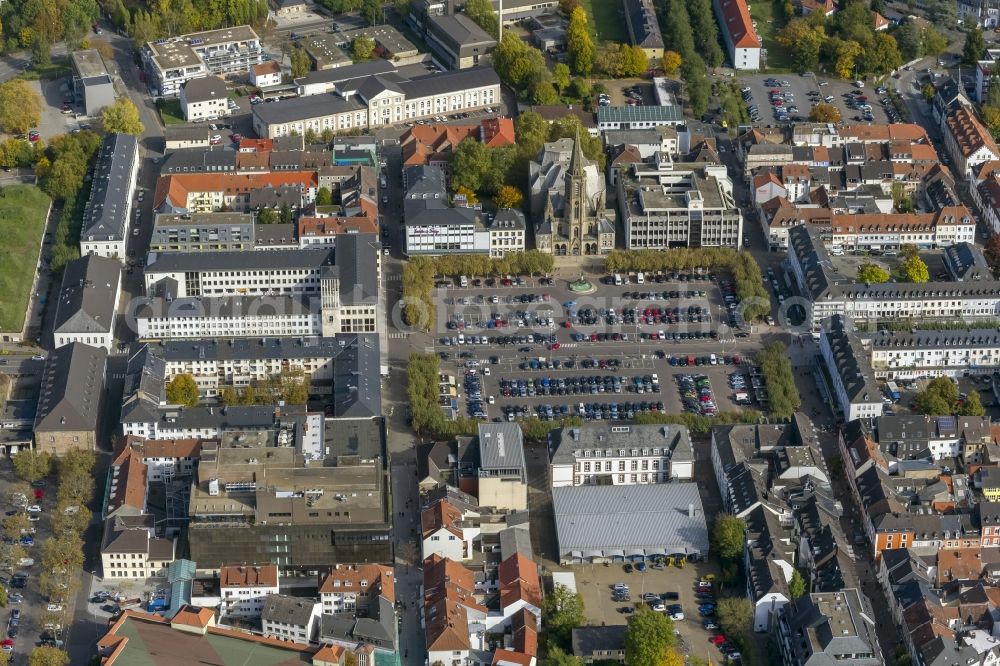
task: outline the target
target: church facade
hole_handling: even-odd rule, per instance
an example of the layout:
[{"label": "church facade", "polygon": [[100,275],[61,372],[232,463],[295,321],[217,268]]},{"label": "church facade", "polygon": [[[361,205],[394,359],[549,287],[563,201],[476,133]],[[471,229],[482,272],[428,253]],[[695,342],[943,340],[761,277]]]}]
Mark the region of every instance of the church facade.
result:
[{"label": "church facade", "polygon": [[605,255],[615,247],[616,212],[606,207],[606,181],[595,163],[584,157],[578,134],[575,139],[563,139],[545,144],[537,161],[530,165],[531,211],[535,227],[535,243],[538,250],[560,257],[580,257]]}]

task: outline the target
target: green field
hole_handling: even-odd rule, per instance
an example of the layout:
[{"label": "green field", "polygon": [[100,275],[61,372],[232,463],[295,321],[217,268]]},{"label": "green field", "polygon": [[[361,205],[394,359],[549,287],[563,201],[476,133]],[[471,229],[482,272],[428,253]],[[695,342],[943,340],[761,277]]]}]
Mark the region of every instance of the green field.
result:
[{"label": "green field", "polygon": [[751,4],[751,17],[757,24],[757,29],[762,42],[762,46],[768,53],[766,71],[777,71],[792,72],[792,64],[785,49],[777,43],[775,35],[783,26],[785,22],[777,23],[775,17],[777,3],[773,0],[759,0]]},{"label": "green field", "polygon": [[162,99],[157,101],[157,107],[164,125],[185,124],[186,122],[183,117],[179,99],[172,99],[166,100]]},{"label": "green field", "polygon": [[0,332],[18,332],[22,329],[38,260],[41,238],[50,201],[49,197],[36,187],[28,185],[14,185],[0,188],[0,238],[4,239],[0,247]]},{"label": "green field", "polygon": [[596,36],[596,42],[611,41],[626,44],[630,43],[628,32],[623,13],[623,4],[621,0],[582,0],[581,4],[587,13],[590,21],[591,28]]}]

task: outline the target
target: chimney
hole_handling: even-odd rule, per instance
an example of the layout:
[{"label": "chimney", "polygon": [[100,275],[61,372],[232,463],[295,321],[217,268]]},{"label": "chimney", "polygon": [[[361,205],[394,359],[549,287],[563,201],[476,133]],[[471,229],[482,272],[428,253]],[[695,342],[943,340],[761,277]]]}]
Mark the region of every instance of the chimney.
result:
[{"label": "chimney", "polygon": [[693,503],[690,503],[688,509],[688,516],[693,519],[696,515],[696,513],[695,508]]}]

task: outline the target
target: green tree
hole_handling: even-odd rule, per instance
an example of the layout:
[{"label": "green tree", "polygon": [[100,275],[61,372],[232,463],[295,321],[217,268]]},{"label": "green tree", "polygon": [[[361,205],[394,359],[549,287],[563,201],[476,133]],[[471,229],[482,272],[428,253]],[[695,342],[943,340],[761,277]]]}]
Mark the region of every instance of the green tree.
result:
[{"label": "green tree", "polygon": [[811,121],[815,122],[830,123],[840,122],[841,118],[840,112],[834,105],[822,102],[817,104],[811,109],[809,117]]},{"label": "green tree", "polygon": [[976,390],[971,390],[961,406],[957,410],[959,415],[966,416],[985,416],[985,409],[982,404],[979,392]]},{"label": "green tree", "polygon": [[929,281],[930,277],[927,265],[918,256],[913,256],[903,261],[900,268],[902,277],[908,282],[917,283],[925,283]]},{"label": "green tree", "polygon": [[742,519],[727,513],[722,513],[717,516],[712,528],[711,538],[712,544],[711,548],[724,560],[737,560],[743,557],[745,542],[746,523]]},{"label": "green tree", "polygon": [[553,592],[544,598],[543,619],[550,636],[558,645],[569,648],[573,629],[586,624],[586,619],[583,598],[579,592],[574,592],[565,586],[557,584]]},{"label": "green tree", "polygon": [[39,95],[23,79],[12,79],[0,85],[0,131],[12,134],[21,134],[38,125],[40,121],[41,103]]},{"label": "green tree", "polygon": [[239,404],[239,397],[237,391],[232,387],[225,387],[222,392],[220,398],[222,402],[225,406],[230,406]]},{"label": "green tree", "polygon": [[499,20],[490,0],[467,0],[464,6],[464,11],[467,16],[488,34],[495,38],[499,35]]},{"label": "green tree", "polygon": [[333,196],[331,190],[327,187],[323,186],[317,190],[316,201],[316,205],[321,206],[329,206],[333,204]]},{"label": "green tree", "polygon": [[0,586],[0,607],[7,607],[8,603],[8,599],[7,588]]},{"label": "green tree", "polygon": [[586,14],[583,8],[578,6],[571,12],[566,31],[566,47],[570,67],[575,74],[585,77],[591,73],[595,60],[596,51],[590,31]]},{"label": "green tree", "polygon": [[689,0],[687,8],[696,48],[705,62],[710,67],[718,67],[723,64],[724,58],[719,39],[716,20],[713,10],[711,0]]},{"label": "green tree", "polygon": [[914,21],[910,20],[906,20],[892,33],[897,43],[900,52],[907,61],[912,60],[921,55],[923,38],[923,29]]},{"label": "green tree", "polygon": [[834,70],[838,76],[844,79],[851,79],[854,75],[858,59],[863,55],[863,47],[858,42],[851,40],[841,41],[837,42],[836,58],[834,66]]},{"label": "green tree", "polygon": [[304,76],[311,70],[311,61],[309,56],[304,49],[295,46],[291,53],[291,75],[293,79]]},{"label": "green tree", "polygon": [[144,126],[140,119],[138,109],[128,96],[119,98],[112,104],[101,110],[102,127],[106,133],[122,133],[134,136],[141,136],[144,130]]},{"label": "green tree", "polygon": [[645,73],[649,68],[649,61],[648,56],[644,50],[638,46],[624,45],[622,48],[623,62],[625,75],[631,77],[638,77]]},{"label": "green tree", "polygon": [[757,359],[769,395],[770,417],[780,420],[789,420],[801,404],[801,398],[795,385],[794,376],[785,346],[782,342],[777,341],[767,344],[763,351],[757,354]]},{"label": "green tree", "polygon": [[921,93],[926,102],[932,102],[936,94],[936,89],[930,82],[921,89]]},{"label": "green tree", "polygon": [[879,265],[871,263],[861,264],[858,270],[857,280],[861,283],[868,284],[879,284],[887,282],[890,276],[888,272]]},{"label": "green tree", "polygon": [[791,580],[789,582],[789,591],[791,599],[794,600],[803,596],[806,592],[806,581],[798,569],[793,571]]},{"label": "green tree", "polygon": [[471,138],[461,141],[454,151],[451,162],[452,184],[454,188],[465,187],[474,192],[479,191],[483,185],[484,174],[491,169],[491,156],[490,149],[476,139]]},{"label": "green tree", "polygon": [[1000,136],[1000,106],[996,106],[985,104],[981,108],[981,114],[984,125],[987,127],[994,136]]},{"label": "green tree", "polygon": [[977,67],[980,60],[982,60],[986,50],[986,43],[981,29],[977,25],[971,29],[967,30],[962,52],[962,65],[968,67]]},{"label": "green tree", "polygon": [[922,38],[921,55],[936,57],[945,51],[949,44],[949,40],[942,34],[932,26],[924,27]]},{"label": "green tree", "polygon": [[178,374],[167,383],[166,394],[167,400],[172,404],[178,404],[193,407],[198,405],[200,399],[197,385],[193,377],[189,374]]},{"label": "green tree", "polygon": [[379,24],[383,15],[383,8],[382,3],[377,0],[363,0],[360,10],[361,15],[369,25],[373,26]]},{"label": "green tree", "polygon": [[505,185],[500,188],[493,200],[499,209],[509,208],[513,209],[520,208],[523,201],[523,193],[516,187],[509,185]]},{"label": "green tree", "polygon": [[[565,651],[557,645],[549,645],[547,653],[547,657],[544,662],[546,666],[583,666],[583,662],[581,658],[577,657],[572,654]],[[572,0],[578,2],[580,0]]]},{"label": "green tree", "polygon": [[293,213],[291,208],[288,203],[283,203],[278,212],[278,219],[281,224],[288,224],[292,222],[293,217]]},{"label": "green tree", "polygon": [[946,415],[953,414],[959,398],[958,388],[949,377],[938,377],[928,382],[927,386],[915,396],[916,411],[926,415]]},{"label": "green tree", "polygon": [[628,620],[625,638],[625,648],[626,662],[631,666],[660,666],[667,657],[668,651],[676,645],[676,637],[673,631],[674,626],[672,621],[667,615],[656,612],[643,603]]},{"label": "green tree", "polygon": [[744,640],[749,633],[753,612],[753,607],[749,599],[745,597],[727,597],[719,600],[717,607],[717,617],[719,626],[730,639]]},{"label": "green tree", "polygon": [[34,648],[29,655],[28,666],[68,666],[70,663],[70,658],[67,652],[53,647],[43,646]]},{"label": "green tree", "polygon": [[672,76],[676,74],[682,63],[682,57],[675,51],[668,50],[664,52],[661,62],[661,66],[664,72],[668,76]]},{"label": "green tree", "polygon": [[400,18],[404,18],[410,14],[411,8],[411,0],[393,0],[393,6],[396,13]]},{"label": "green tree", "polygon": [[257,224],[276,224],[278,221],[277,213],[272,209],[268,207],[264,207],[257,211],[255,220]]},{"label": "green tree", "polygon": [[529,98],[532,104],[545,106],[546,105],[552,105],[558,103],[558,94],[554,86],[550,81],[543,79],[538,79],[531,84],[529,88]]},{"label": "green tree", "polygon": [[538,155],[547,139],[549,128],[548,123],[535,111],[526,111],[518,116],[515,121],[515,134],[519,151],[530,159],[534,159]]},{"label": "green tree", "polygon": [[355,62],[368,60],[371,59],[375,51],[376,45],[375,40],[369,36],[362,34],[354,38],[352,45],[352,58]]},{"label": "green tree", "polygon": [[888,74],[902,65],[903,60],[894,37],[884,32],[877,32],[871,43],[865,51],[863,57],[864,68],[866,72],[873,73],[880,76]]},{"label": "green tree", "polygon": [[794,67],[801,71],[811,70],[817,67],[822,46],[826,38],[822,30],[814,27],[803,19],[792,19],[776,35],[778,43],[787,50],[791,57]]},{"label": "green tree", "polygon": [[23,449],[15,454],[12,461],[15,472],[22,479],[30,483],[37,481],[49,475],[51,470],[52,460],[49,454],[44,451],[38,451],[34,449]]},{"label": "green tree", "polygon": [[925,0],[924,5],[927,19],[933,24],[940,26],[945,29],[949,29],[955,26],[957,10],[956,4],[950,0]]},{"label": "green tree", "polygon": [[593,95],[593,90],[590,84],[586,79],[579,77],[575,77],[571,80],[568,92],[569,95],[577,99],[584,100],[588,99]]},{"label": "green tree", "polygon": [[553,69],[553,84],[559,93],[562,94],[569,85],[570,81],[570,71],[568,66],[563,63],[557,63]]}]

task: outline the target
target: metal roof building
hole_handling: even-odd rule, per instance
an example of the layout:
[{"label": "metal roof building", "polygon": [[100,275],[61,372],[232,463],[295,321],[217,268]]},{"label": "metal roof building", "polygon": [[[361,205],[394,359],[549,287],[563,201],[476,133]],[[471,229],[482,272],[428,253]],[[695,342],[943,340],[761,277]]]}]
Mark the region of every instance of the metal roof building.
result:
[{"label": "metal roof building", "polygon": [[675,105],[667,105],[665,106],[615,106],[599,107],[597,111],[598,128],[603,131],[611,130],[643,129],[665,125],[679,125],[684,123],[682,107]]},{"label": "metal roof building", "polygon": [[640,561],[656,556],[678,553],[705,555],[709,548],[708,530],[697,483],[671,483],[640,485],[556,487],[552,492],[560,561],[564,563],[577,563],[615,561]]}]

